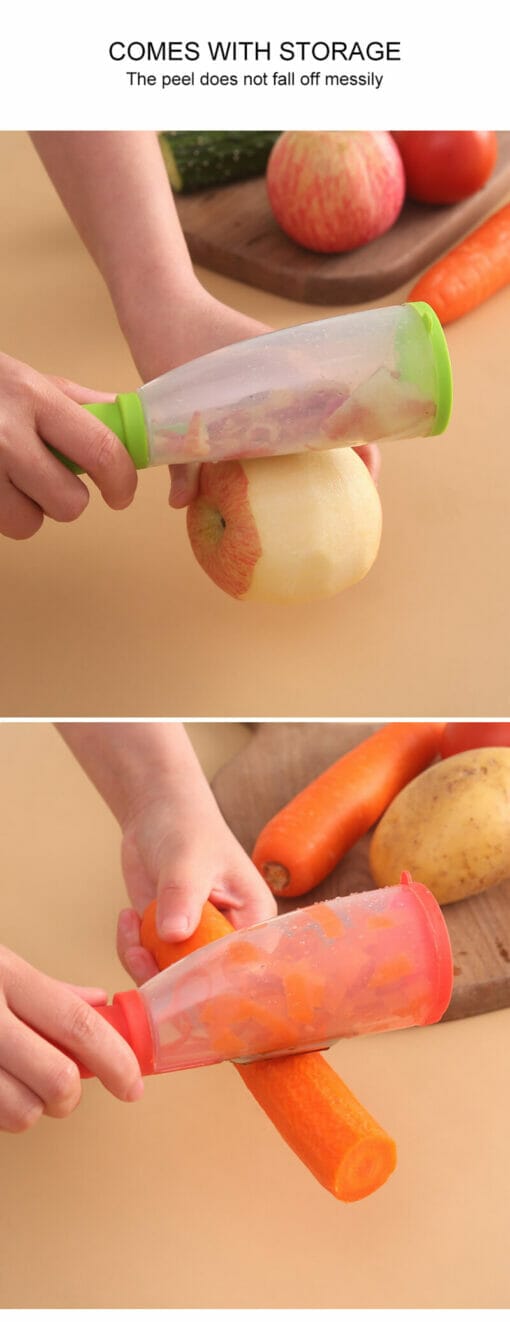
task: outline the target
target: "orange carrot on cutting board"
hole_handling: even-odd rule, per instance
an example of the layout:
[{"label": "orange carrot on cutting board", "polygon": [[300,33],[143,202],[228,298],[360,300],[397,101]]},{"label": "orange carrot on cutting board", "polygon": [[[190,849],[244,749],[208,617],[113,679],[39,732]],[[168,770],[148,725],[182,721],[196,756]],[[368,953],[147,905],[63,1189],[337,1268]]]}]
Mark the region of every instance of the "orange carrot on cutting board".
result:
[{"label": "orange carrot on cutting board", "polygon": [[472,310],[510,282],[510,203],[493,215],[436,263],[420,278],[408,295],[409,301],[424,301],[430,304],[443,324],[451,322]]},{"label": "orange carrot on cutting board", "polygon": [[[396,1144],[362,1106],[319,1052],[310,1053],[235,1066],[243,1081],[287,1143],[322,1185],[341,1201],[356,1201],[375,1191],[389,1178],[396,1165]],[[191,938],[175,945],[162,942],[156,931],[156,901],[145,912],[141,926],[141,942],[152,954],[160,969],[167,967],[198,948],[234,930],[230,923],[207,901],[199,926]]]},{"label": "orange carrot on cutting board", "polygon": [[372,827],[400,790],[426,767],[438,753],[444,724],[416,723],[389,723],[339,759],[294,798],[265,825],[256,842],[252,857],[274,894],[289,897],[303,894],[314,888],[327,876],[352,845]]}]

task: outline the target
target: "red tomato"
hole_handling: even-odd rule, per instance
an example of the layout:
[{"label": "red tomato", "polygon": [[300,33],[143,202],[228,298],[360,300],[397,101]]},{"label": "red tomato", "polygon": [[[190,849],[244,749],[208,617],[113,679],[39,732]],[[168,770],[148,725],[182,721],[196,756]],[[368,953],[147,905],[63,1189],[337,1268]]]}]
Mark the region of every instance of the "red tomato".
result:
[{"label": "red tomato", "polygon": [[490,723],[484,723],[475,721],[464,723],[450,723],[446,725],[442,736],[440,748],[441,756],[445,758],[470,749],[479,748],[487,748],[499,746],[510,746],[510,722]]},{"label": "red tomato", "polygon": [[401,153],[406,176],[407,195],[416,201],[443,205],[452,204],[466,198],[481,189],[493,172],[497,157],[497,134],[492,131],[401,131],[392,133]]}]

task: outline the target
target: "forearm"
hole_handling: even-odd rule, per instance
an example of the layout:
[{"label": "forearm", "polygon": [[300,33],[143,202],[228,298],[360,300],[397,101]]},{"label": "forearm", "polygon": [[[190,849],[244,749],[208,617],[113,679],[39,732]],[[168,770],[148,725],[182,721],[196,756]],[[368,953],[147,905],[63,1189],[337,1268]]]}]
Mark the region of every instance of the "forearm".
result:
[{"label": "forearm", "polygon": [[156,134],[149,132],[117,132],[33,132],[31,139],[72,221],[106,282],[122,328],[130,345],[148,331],[145,327],[151,312],[157,318],[157,309],[168,306],[169,312],[195,288],[196,284],[188,251],[179,221]]},{"label": "forearm", "polygon": [[71,219],[106,282],[122,330],[142,379],[147,381],[198,356],[265,331],[266,327],[212,297],[196,279],[155,132],[44,132],[31,134],[32,141]]},{"label": "forearm", "polygon": [[86,723],[60,722],[55,725],[63,739],[124,829],[134,815],[159,798],[167,798],[169,807],[179,813],[199,795],[209,798],[210,790],[183,725],[178,723],[149,722],[133,723],[111,722]]}]

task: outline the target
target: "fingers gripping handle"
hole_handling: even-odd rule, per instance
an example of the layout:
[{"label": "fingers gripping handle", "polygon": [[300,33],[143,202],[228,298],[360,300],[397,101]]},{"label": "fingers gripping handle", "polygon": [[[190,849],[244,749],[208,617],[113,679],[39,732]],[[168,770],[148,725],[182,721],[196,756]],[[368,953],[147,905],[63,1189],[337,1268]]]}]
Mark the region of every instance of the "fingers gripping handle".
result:
[{"label": "fingers gripping handle", "polygon": [[[152,1075],[155,1071],[154,1046],[150,1024],[143,1000],[139,992],[134,990],[115,994],[111,1005],[94,1007],[94,1011],[104,1019],[127,1041],[137,1058],[143,1075]],[[91,1073],[76,1057],[71,1056],[79,1068],[81,1078],[94,1077]]]},{"label": "fingers gripping handle", "polygon": [[[148,466],[150,459],[147,432],[142,404],[136,391],[117,395],[113,402],[100,402],[81,406],[89,413],[93,415],[106,425],[120,440],[128,452],[136,468],[141,469]],[[81,474],[84,470],[70,458],[50,446],[58,459],[75,474]]]}]

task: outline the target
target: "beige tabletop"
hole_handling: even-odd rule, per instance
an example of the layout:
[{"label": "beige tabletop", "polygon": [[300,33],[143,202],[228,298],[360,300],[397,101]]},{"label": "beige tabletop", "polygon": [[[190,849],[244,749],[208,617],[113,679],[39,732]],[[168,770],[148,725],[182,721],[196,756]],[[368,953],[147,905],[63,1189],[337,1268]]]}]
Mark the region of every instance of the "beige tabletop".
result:
[{"label": "beige tabletop", "polygon": [[[326,1193],[285,1145],[229,1065],[148,1080],[144,1099],[133,1107],[120,1104],[93,1081],[84,1084],[82,1104],[64,1123],[46,1119],[24,1136],[0,1135],[0,1308],[184,1308],[507,1307],[510,1303],[508,1264],[508,1213],[510,1074],[508,1044],[510,1009],[464,1021],[346,1041],[330,1050],[329,1061],[397,1141],[399,1167],[386,1185],[370,1198],[349,1207]],[[2,942],[54,976],[116,990],[129,984],[113,952],[116,915],[124,900],[117,825],[52,728],[43,724],[0,727],[0,791],[3,817],[0,844]],[[249,733],[236,725],[194,725],[189,733],[209,776],[244,744]]]},{"label": "beige tabletop", "polygon": [[[456,407],[446,436],[386,445],[380,486],[385,516],[380,556],[368,578],[342,596],[304,608],[239,604],[214,587],[195,562],[187,538],[184,515],[168,510],[166,469],[143,473],[133,507],[119,515],[109,511],[95,492],[85,516],[73,526],[50,524],[28,544],[2,541],[0,584],[2,619],[2,712],[9,714],[248,716],[499,715],[507,711],[510,619],[506,604],[510,554],[508,406],[508,334],[510,295],[509,288],[448,330],[455,380]],[[131,389],[139,382],[101,281],[24,134],[1,134],[0,169],[4,185],[0,216],[1,343],[4,350],[42,369],[104,389]],[[325,309],[291,302],[202,271],[203,283],[222,299],[276,327],[321,317]],[[402,301],[407,288],[385,301]]]}]

